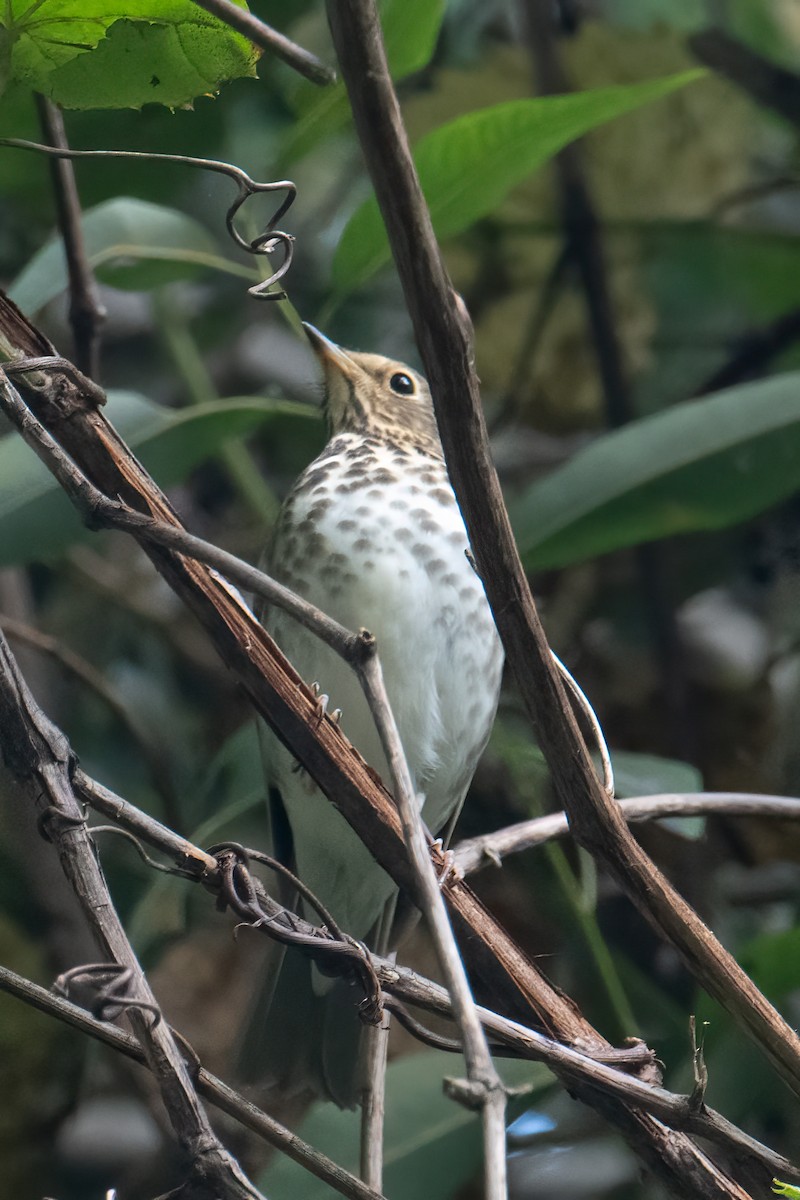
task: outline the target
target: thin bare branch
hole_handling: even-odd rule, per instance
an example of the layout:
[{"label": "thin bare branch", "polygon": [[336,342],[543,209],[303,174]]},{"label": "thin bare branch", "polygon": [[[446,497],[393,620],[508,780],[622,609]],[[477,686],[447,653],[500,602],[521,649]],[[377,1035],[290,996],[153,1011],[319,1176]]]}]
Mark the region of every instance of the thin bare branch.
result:
[{"label": "thin bare branch", "polygon": [[19,672],[4,636],[0,633],[0,749],[7,767],[20,784],[20,790],[40,814],[41,825],[57,851],[61,865],[79,900],[104,961],[124,979],[123,1003],[159,1089],[177,1140],[187,1156],[198,1197],[222,1196],[227,1200],[262,1200],[260,1194],[216,1137],[194,1089],[188,1068],[166,1023],[152,1016],[160,1011],[113,906],[80,805],[74,794],[71,781],[74,760],[65,739],[40,710]]},{"label": "thin bare branch", "polygon": [[[375,1191],[262,1111],[202,1066],[192,1062],[193,1074],[198,1092],[220,1109],[282,1152],[349,1200],[381,1200],[380,1193]],[[145,1053],[137,1039],[106,1021],[99,1020],[79,1006],[0,966],[0,989],[45,1013],[92,1037],[143,1066],[148,1066]]]},{"label": "thin bare branch", "polygon": [[[442,260],[419,182],[386,62],[374,0],[330,0],[328,14],[359,137],[385,223],[435,405],[449,474],[461,507],[480,574],[521,693],[574,836],[612,876],[651,924],[678,952],[693,975],[757,1043],[789,1087],[800,1095],[800,1039],[634,840],[620,812],[601,787],[554,665],[514,540],[489,448],[467,317],[457,300]],[[687,1181],[680,1182],[688,1146],[673,1143],[674,1154],[660,1152],[657,1165],[672,1187],[687,1195]],[[721,1185],[715,1168],[706,1179],[713,1194],[735,1194],[737,1187],[730,1179]]]},{"label": "thin bare branch", "polygon": [[[662,794],[628,798],[618,801],[620,812],[628,823],[646,822],[665,818],[716,815],[746,816],[790,820],[800,820],[800,799],[760,794],[719,792],[715,793]],[[508,856],[568,835],[570,831],[567,815],[562,811],[524,821],[493,833],[463,841],[453,849],[457,868],[467,875],[490,865],[498,866]]]},{"label": "thin bare branch", "polygon": [[[235,671],[256,707],[361,836],[378,861],[402,888],[414,888],[398,818],[392,800],[327,716],[320,719],[317,702],[231,588],[212,571],[138,537],[159,571],[199,618],[228,667]],[[53,346],[0,294],[0,359],[49,357],[48,369],[20,377],[30,407],[22,416],[15,411],[13,389],[3,389],[3,407],[58,478],[64,480],[70,493],[89,477],[108,494],[165,522],[178,523],[169,505],[98,409],[96,393],[59,367]],[[462,881],[447,889],[448,906],[460,932],[474,980],[495,1007],[524,1019],[538,1021],[555,1036],[598,1052],[609,1048],[573,1004],[545,978],[484,909]],[[596,1088],[574,1086],[572,1090],[620,1129],[636,1146],[645,1162],[683,1195],[742,1199],[747,1193],[720,1173],[691,1142]],[[50,430],[56,430],[71,460],[58,445],[54,455]],[[440,851],[430,848],[435,861],[444,866]],[[83,497],[91,512],[91,496],[86,490]]]},{"label": "thin bare branch", "polygon": [[241,8],[230,0],[194,0],[198,5],[236,30],[261,48],[273,53],[293,69],[313,83],[323,86],[333,83],[336,78],[336,73],[315,56],[286,37],[246,10]]},{"label": "thin bare branch", "polygon": [[[69,317],[73,333],[76,366],[92,378],[99,379],[99,348],[100,328],[106,317],[106,309],[100,300],[96,280],[88,259],[81,220],[82,213],[73,164],[68,158],[54,157],[49,160],[59,224],[68,271],[70,304]],[[43,135],[54,149],[69,150],[62,112],[52,101],[37,93],[36,100]]]},{"label": "thin bare branch", "polygon": [[[366,1085],[362,1092],[361,1115],[360,1175],[364,1182],[378,1191],[383,1191],[384,1132],[387,1064],[390,1021],[390,1012],[385,1006],[383,1016],[379,1024],[366,1027],[363,1035],[366,1040],[365,1069]],[[387,958],[392,964],[397,960],[394,953]]]},{"label": "thin bare branch", "polygon": [[503,1200],[507,1193],[505,1141],[505,1089],[493,1063],[484,1032],[480,1023],[465,967],[448,917],[440,884],[430,856],[425,829],[421,817],[421,803],[415,792],[377,657],[369,656],[359,668],[359,674],[367,685],[371,711],[379,732],[389,766],[407,851],[413,865],[416,900],[426,920],[453,1005],[453,1014],[461,1035],[469,1082],[460,1098],[468,1107],[481,1107],[483,1120],[485,1193],[487,1200]]}]

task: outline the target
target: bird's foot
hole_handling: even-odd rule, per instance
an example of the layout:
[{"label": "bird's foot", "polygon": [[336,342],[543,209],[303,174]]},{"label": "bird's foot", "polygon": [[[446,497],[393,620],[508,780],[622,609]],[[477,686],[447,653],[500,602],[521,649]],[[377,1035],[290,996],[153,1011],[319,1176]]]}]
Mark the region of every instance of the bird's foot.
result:
[{"label": "bird's foot", "polygon": [[314,681],[310,686],[315,699],[315,707],[317,722],[321,722],[323,718],[327,713],[327,709],[329,701],[329,696],[321,691],[321,687],[318,681]]},{"label": "bird's foot", "polygon": [[443,859],[441,866],[437,866],[439,887],[442,892],[464,879],[463,873],[457,865],[453,850],[443,848],[444,844],[442,838],[438,838],[433,841],[433,846],[440,851]]},{"label": "bird's foot", "polygon": [[330,720],[336,725],[340,725],[342,714],[342,710],[338,708],[333,709],[330,713],[328,712],[329,696],[321,692],[321,685],[316,680],[309,686],[314,695],[316,703],[316,708],[318,721],[321,721],[324,716],[328,715]]}]

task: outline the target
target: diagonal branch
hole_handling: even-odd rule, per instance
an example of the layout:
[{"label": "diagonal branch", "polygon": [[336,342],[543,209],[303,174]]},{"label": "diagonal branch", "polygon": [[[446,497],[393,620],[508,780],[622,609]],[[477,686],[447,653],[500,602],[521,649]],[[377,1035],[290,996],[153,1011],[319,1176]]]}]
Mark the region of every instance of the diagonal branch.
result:
[{"label": "diagonal branch", "polygon": [[[712,815],[747,816],[788,820],[800,820],[800,799],[787,797],[745,793],[690,793],[686,794],[657,794],[619,800],[619,809],[628,823],[653,821],[671,817],[686,817]],[[570,829],[566,813],[558,812],[523,821],[498,831],[462,841],[454,849],[456,865],[466,876],[490,864],[498,866],[505,857],[543,844],[551,840],[568,836]]]},{"label": "diagonal branch", "polygon": [[[192,1064],[196,1090],[218,1108],[261,1137],[349,1200],[382,1200],[379,1194],[261,1110],[200,1065]],[[136,1038],[106,1021],[94,1017],[83,1008],[0,966],[0,990],[96,1039],[112,1049],[145,1066],[147,1062],[144,1050]],[[770,1169],[791,1174],[788,1164],[777,1163]]]},{"label": "diagonal branch", "polygon": [[259,1200],[260,1195],[216,1137],[198,1099],[187,1066],[165,1022],[161,1021],[158,1006],[113,906],[83,814],[73,792],[71,777],[75,763],[65,739],[37,706],[18,669],[4,636],[0,633],[0,750],[6,765],[19,782],[23,793],[40,814],[41,826],[55,846],[64,871],[82,907],[103,959],[113,968],[123,968],[125,980],[125,1007],[148,1065],[158,1085],[177,1140],[188,1157],[194,1195],[212,1200],[215,1195],[230,1200]]},{"label": "diagonal branch", "polygon": [[[787,1160],[743,1133],[718,1113],[704,1105],[691,1105],[686,1097],[674,1096],[652,1081],[647,1082],[630,1074],[638,1065],[650,1063],[651,1054],[642,1043],[623,1050],[588,1053],[561,1044],[481,1006],[477,1011],[488,1034],[523,1057],[543,1062],[577,1084],[591,1082],[670,1123],[671,1127],[704,1136],[729,1157],[763,1163],[770,1171],[797,1176],[798,1170]],[[215,878],[219,875],[219,861],[76,769],[73,783],[80,799],[173,860],[180,873],[216,892]],[[414,1006],[443,1017],[452,1017],[452,1005],[447,989],[390,960],[371,955],[372,964],[384,991]],[[251,880],[267,919],[254,929],[273,937],[279,922],[286,919],[285,910],[262,891],[257,880]],[[286,925],[302,936],[307,951],[315,938],[321,947],[329,944],[323,934],[294,913]],[[244,921],[249,918],[246,910],[234,910]]]},{"label": "diagonal branch", "polygon": [[201,7],[249,39],[256,45],[276,55],[293,69],[313,83],[324,86],[335,82],[335,73],[315,56],[270,26],[250,12],[229,0],[193,0]]},{"label": "diagonal branch", "polygon": [[[614,875],[634,902],[680,952],[694,974],[727,1007],[763,1047],[784,1078],[800,1092],[800,1040],[637,846],[620,814],[600,786],[556,672],[515,545],[497,476],[490,458],[468,325],[446,272],[419,183],[385,57],[379,20],[373,0],[328,0],[328,15],[359,138],[383,216],[433,396],[448,467],[501,637],[575,836]],[[631,1136],[645,1160],[679,1194],[740,1195],[742,1188],[716,1170],[691,1144],[677,1135],[666,1147],[657,1129],[620,1106],[614,1111],[615,1122]]]},{"label": "diagonal branch", "polygon": [[[334,801],[382,866],[402,888],[413,891],[414,879],[405,852],[399,820],[391,798],[328,717],[320,717],[315,698],[236,594],[216,573],[173,552],[154,547],[142,535],[138,538],[162,575],[199,618],[224,661],[234,670],[256,707],[330,799]],[[97,393],[73,377],[60,359],[52,376],[45,368],[25,374],[21,386],[31,407],[21,417],[14,408],[14,388],[2,388],[2,407],[32,443],[56,476],[71,485],[86,480],[109,496],[162,522],[178,524],[168,503],[97,408]],[[447,898],[476,990],[506,1015],[542,1025],[553,1037],[597,1051],[605,1043],[568,998],[548,983],[462,881],[449,889]],[[689,1139],[590,1085],[572,1089],[625,1133],[654,1171],[684,1195],[743,1199],[748,1193],[728,1180]],[[10,302],[0,296],[0,359],[15,360],[53,355],[53,348]],[[441,870],[442,854],[431,850]],[[71,458],[58,446],[58,437]]]}]

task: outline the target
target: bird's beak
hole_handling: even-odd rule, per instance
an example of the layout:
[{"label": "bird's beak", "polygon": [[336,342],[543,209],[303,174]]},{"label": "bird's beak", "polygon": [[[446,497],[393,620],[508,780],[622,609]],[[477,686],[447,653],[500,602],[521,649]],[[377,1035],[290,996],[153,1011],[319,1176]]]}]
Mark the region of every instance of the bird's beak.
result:
[{"label": "bird's beak", "polygon": [[348,354],[311,324],[303,322],[303,328],[316,354],[324,368],[334,367],[347,376],[351,376],[356,365]]}]

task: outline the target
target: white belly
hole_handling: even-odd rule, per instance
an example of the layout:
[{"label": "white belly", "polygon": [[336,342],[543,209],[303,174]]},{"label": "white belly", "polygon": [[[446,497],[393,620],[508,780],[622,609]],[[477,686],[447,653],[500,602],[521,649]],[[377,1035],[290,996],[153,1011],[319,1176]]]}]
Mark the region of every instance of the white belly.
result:
[{"label": "white belly", "polygon": [[[424,800],[424,816],[431,830],[438,831],[460,804],[489,733],[496,706],[503,657],[480,580],[466,558],[467,538],[457,505],[443,501],[443,489],[450,491],[441,466],[441,481],[431,483],[431,459],[419,455],[395,481],[374,482],[375,470],[350,491],[337,486],[342,477],[336,461],[328,460],[328,478],[305,490],[302,476],[291,505],[279,527],[271,558],[272,574],[353,631],[365,626],[375,635],[387,689],[415,786]],[[368,853],[332,806],[295,770],[291,756],[273,739],[269,774],[281,792],[293,831],[299,873],[323,900],[339,893],[346,873],[351,900],[337,916],[354,936],[364,936],[393,886],[385,875],[377,881]],[[342,708],[342,730],[391,788],[386,762],[370,712],[352,670],[325,645],[279,610],[271,609],[264,622],[299,673],[329,696],[329,709]]]}]

